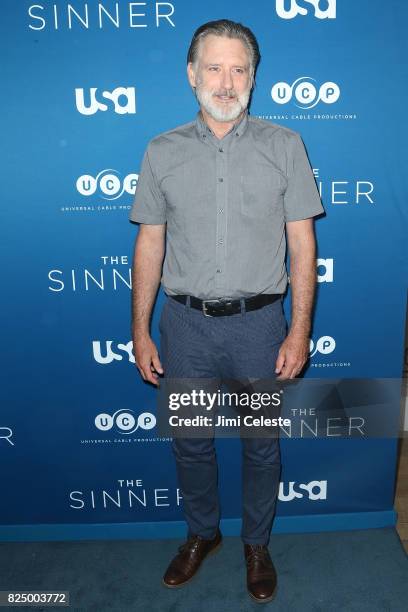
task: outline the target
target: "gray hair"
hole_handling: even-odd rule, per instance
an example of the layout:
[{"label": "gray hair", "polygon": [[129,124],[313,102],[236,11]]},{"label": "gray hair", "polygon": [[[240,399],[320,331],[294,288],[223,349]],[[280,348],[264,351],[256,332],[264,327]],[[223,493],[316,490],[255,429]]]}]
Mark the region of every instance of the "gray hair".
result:
[{"label": "gray hair", "polygon": [[194,67],[197,65],[200,43],[207,35],[212,35],[234,39],[239,39],[245,46],[249,53],[251,73],[254,76],[261,57],[257,40],[252,31],[247,27],[239,23],[225,19],[220,20],[210,21],[200,26],[194,33],[187,55],[187,63],[192,63]]}]

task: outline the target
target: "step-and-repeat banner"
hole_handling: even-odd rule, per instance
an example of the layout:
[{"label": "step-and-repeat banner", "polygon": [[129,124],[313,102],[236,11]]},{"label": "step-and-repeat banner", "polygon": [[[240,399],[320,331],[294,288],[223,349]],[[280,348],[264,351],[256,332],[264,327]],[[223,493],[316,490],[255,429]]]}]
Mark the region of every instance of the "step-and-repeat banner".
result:
[{"label": "step-and-repeat banner", "polygon": [[[198,108],[186,79],[186,53],[194,30],[205,21],[226,17],[246,24],[257,34],[262,56],[250,113],[300,132],[305,143],[327,214],[316,221],[318,292],[307,378],[395,379],[401,376],[406,299],[406,157],[407,43],[408,6],[401,0],[287,0],[125,1],[5,0],[1,7],[3,160],[2,199],[2,392],[0,419],[1,486],[0,524],[2,537],[159,536],[184,532],[182,506],[169,439],[158,435],[156,424],[156,389],[143,383],[134,364],[130,328],[131,259],[138,226],[128,220],[143,153],[151,137],[193,119]],[[350,436],[337,437],[332,423],[327,423],[327,436],[313,437],[317,415],[305,410],[302,432],[282,432],[282,475],[275,530],[317,529],[394,524],[393,505],[396,439],[367,437],[350,427]],[[241,509],[240,439],[217,439],[224,529],[237,534]],[[159,342],[157,323],[164,297],[160,293],[153,317],[152,337]],[[290,295],[284,305],[289,317]]]}]

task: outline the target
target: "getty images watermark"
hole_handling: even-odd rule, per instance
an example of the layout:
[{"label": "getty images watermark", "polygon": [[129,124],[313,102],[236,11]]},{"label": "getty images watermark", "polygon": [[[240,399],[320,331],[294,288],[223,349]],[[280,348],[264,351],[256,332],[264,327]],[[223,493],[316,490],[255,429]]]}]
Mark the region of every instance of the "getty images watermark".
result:
[{"label": "getty images watermark", "polygon": [[281,381],[274,379],[221,380],[217,379],[173,379],[165,378],[160,381],[158,397],[157,426],[159,435],[167,437],[262,437],[303,438],[383,438],[398,437],[401,427],[401,379],[297,379]]},{"label": "getty images watermark", "polygon": [[[263,408],[278,408],[281,404],[281,392],[270,393],[264,392],[223,392],[219,389],[215,392],[194,389],[189,392],[170,392],[168,399],[168,406],[170,411],[177,411],[183,408],[198,408],[209,412],[221,407],[227,407],[239,410],[243,408],[257,411]],[[213,416],[198,414],[189,417],[178,415],[170,415],[168,420],[171,427],[239,427],[243,425],[247,427],[267,427],[290,426],[291,422],[289,418],[276,417],[256,416],[252,413],[228,417],[220,413]]]}]

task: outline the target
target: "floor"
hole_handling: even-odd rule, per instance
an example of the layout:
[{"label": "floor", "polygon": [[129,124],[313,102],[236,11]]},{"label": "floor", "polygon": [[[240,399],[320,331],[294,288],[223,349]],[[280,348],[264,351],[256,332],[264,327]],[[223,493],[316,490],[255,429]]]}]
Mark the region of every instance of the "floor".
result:
[{"label": "floor", "polygon": [[[162,574],[180,544],[180,539],[158,540],[71,541],[49,542],[0,542],[0,591],[48,591],[52,593],[69,592],[71,612],[206,612],[257,612],[259,605],[251,599],[246,590],[246,572],[240,537],[226,536],[220,550],[205,561],[191,582],[181,589],[167,589],[162,584]],[[408,559],[394,528],[384,528],[347,531],[294,534],[272,534],[271,553],[279,578],[276,598],[264,610],[278,612],[407,612],[408,590]],[[35,607],[36,612],[62,609],[40,605]],[[17,609],[29,612],[26,607],[16,606]]]},{"label": "floor", "polygon": [[399,459],[397,474],[397,483],[395,505],[395,510],[397,511],[398,515],[397,531],[402,542],[406,552],[408,553],[408,432],[403,432],[405,433],[404,437],[400,440]]}]

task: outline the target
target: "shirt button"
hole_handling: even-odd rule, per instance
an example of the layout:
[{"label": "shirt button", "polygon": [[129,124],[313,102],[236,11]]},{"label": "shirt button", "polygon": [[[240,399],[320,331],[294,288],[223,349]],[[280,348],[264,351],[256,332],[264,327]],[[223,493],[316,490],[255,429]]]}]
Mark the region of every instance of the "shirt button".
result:
[{"label": "shirt button", "polygon": [[223,148],[219,148],[219,152],[223,153],[222,152],[224,151]]},{"label": "shirt button", "polygon": [[221,237],[219,240],[220,245],[221,244],[223,243],[223,239]]},{"label": "shirt button", "polygon": [[220,181],[218,182],[223,182],[224,179],[222,178],[217,179]]},{"label": "shirt button", "polygon": [[219,212],[221,215],[224,211],[224,209],[222,208],[221,209],[220,207]]},{"label": "shirt button", "polygon": [[221,269],[219,267],[216,271],[217,273],[221,273]]}]

